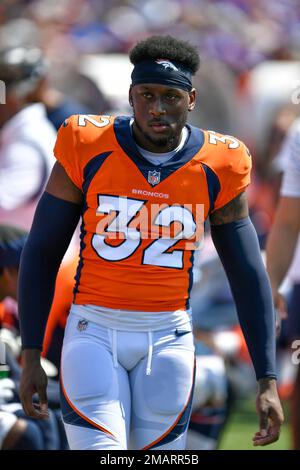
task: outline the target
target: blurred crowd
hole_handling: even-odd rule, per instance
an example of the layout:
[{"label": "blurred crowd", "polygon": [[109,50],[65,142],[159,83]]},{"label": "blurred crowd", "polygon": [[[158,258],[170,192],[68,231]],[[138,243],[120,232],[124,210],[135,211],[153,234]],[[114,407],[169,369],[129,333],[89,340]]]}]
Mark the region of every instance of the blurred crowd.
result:
[{"label": "blurred crowd", "polygon": [[[126,52],[136,40],[140,39],[151,33],[169,33],[189,40],[198,46],[203,60],[214,58],[228,64],[237,74],[267,59],[297,59],[299,55],[298,47],[300,24],[300,6],[298,0],[279,0],[275,2],[271,0],[145,0],[112,0],[108,2],[101,0],[2,0],[0,8],[0,25],[13,19],[20,18],[33,20],[38,29],[31,34],[39,38],[41,46],[54,60],[61,61],[81,53],[97,53]],[[24,31],[27,23],[24,21]]]},{"label": "blurred crowd", "polygon": [[[1,74],[11,59],[6,55],[8,50],[21,49],[20,58],[13,61],[16,67],[26,62],[26,67],[20,66],[24,77],[16,78],[16,69],[11,68],[7,79],[11,84],[6,91],[6,104],[0,104],[0,183],[0,224],[8,223],[29,230],[36,203],[53,164],[51,160],[55,132],[66,117],[74,113],[92,114],[129,112],[124,84],[129,83],[130,68],[123,67],[129,49],[139,40],[153,34],[170,34],[193,43],[199,49],[202,65],[194,81],[198,92],[198,104],[191,121],[195,125],[234,135],[244,140],[251,150],[254,162],[252,185],[248,193],[251,215],[263,250],[274,217],[283,166],[278,156],[287,131],[300,113],[298,102],[291,99],[300,81],[300,0],[123,0],[2,0],[0,6],[0,80],[5,80]],[[236,395],[244,396],[255,388],[255,381],[243,339],[238,328],[235,310],[227,282],[208,235],[204,253],[200,255],[196,266],[193,302],[198,357],[201,357],[189,441],[190,448],[216,448]],[[17,293],[8,289],[16,279],[0,265],[0,301],[5,297],[3,291],[10,294],[0,305],[0,320],[1,338],[9,350],[10,376],[0,383],[0,448],[68,448],[60,419],[57,377],[61,341],[72,290],[72,280],[77,258],[76,245],[63,267],[67,274],[62,273],[47,331],[44,356],[49,362],[44,364],[52,380],[50,388],[51,421],[47,424],[28,424],[19,404],[17,391],[20,369],[20,349],[18,345]],[[290,397],[295,374],[283,353],[279,362],[282,398]],[[9,175],[16,135],[29,162],[27,170],[14,161],[13,180]],[[32,129],[35,117],[43,122],[45,138],[30,133],[25,124],[25,112]],[[278,343],[283,352],[288,345],[283,329]],[[109,77],[116,73],[120,85],[111,90]],[[38,78],[33,84],[31,75],[26,76],[28,66]],[[48,164],[34,166],[34,161],[45,158]],[[40,52],[34,59],[24,48]],[[18,190],[23,201],[28,200],[26,207],[17,201]],[[19,83],[29,80],[30,88],[19,87]],[[23,233],[13,232],[13,240],[22,238]],[[14,426],[15,432],[6,442],[5,437]],[[0,232],[0,249],[7,250]],[[14,142],[10,141],[10,129],[14,129]],[[11,200],[2,196],[11,190]],[[39,148],[42,140],[45,149]]]}]

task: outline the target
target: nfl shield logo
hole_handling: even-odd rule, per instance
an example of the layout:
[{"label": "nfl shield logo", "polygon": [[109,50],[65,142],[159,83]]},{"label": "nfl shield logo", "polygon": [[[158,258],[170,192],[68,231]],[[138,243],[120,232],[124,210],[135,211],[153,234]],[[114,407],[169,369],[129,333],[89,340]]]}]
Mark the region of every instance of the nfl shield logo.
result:
[{"label": "nfl shield logo", "polygon": [[86,320],[80,320],[77,325],[77,327],[78,331],[82,332],[82,331],[86,330],[88,323],[88,321]]},{"label": "nfl shield logo", "polygon": [[160,181],[160,172],[155,170],[151,171],[148,171],[148,182],[153,186],[157,185]]}]

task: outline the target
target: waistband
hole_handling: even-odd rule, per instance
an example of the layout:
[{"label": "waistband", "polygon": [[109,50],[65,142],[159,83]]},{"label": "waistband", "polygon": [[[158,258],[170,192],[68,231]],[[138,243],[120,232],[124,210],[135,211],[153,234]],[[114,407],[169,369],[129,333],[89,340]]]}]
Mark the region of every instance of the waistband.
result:
[{"label": "waistband", "polygon": [[70,312],[79,315],[84,319],[114,330],[125,331],[155,331],[173,328],[180,328],[192,323],[192,314],[191,309],[187,310],[166,311],[158,312],[133,311],[129,310],[119,310],[93,305],[84,305],[72,304]]}]

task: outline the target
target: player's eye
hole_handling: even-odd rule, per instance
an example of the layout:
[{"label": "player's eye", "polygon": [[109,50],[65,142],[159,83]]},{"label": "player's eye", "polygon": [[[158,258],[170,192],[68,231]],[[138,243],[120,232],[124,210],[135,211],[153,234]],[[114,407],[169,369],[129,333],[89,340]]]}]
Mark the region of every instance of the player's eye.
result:
[{"label": "player's eye", "polygon": [[148,92],[144,92],[143,95],[143,97],[147,99],[151,99],[152,98],[152,94]]},{"label": "player's eye", "polygon": [[175,102],[179,100],[179,96],[174,94],[167,94],[166,97],[167,101],[171,102]]}]

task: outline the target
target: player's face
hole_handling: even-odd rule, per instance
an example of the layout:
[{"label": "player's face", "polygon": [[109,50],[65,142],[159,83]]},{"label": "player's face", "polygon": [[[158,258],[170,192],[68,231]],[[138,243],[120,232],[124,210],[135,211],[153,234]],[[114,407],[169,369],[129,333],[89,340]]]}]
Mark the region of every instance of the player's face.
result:
[{"label": "player's face", "polygon": [[180,89],[158,84],[142,84],[131,87],[129,95],[129,100],[133,107],[134,115],[134,119],[133,130],[136,141],[142,147],[150,151],[161,153],[170,151],[178,146],[180,139],[182,130],[186,123],[188,112],[194,109],[195,103],[195,92],[194,88],[190,93]]}]

